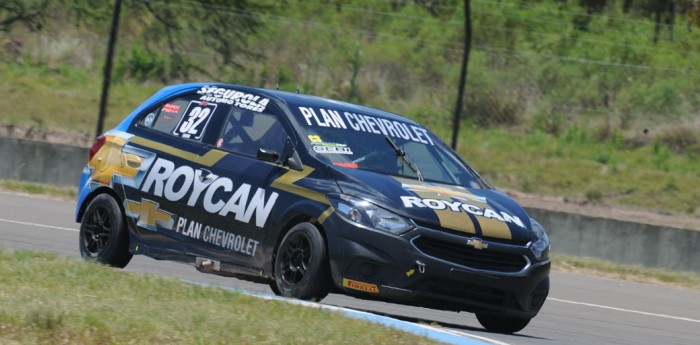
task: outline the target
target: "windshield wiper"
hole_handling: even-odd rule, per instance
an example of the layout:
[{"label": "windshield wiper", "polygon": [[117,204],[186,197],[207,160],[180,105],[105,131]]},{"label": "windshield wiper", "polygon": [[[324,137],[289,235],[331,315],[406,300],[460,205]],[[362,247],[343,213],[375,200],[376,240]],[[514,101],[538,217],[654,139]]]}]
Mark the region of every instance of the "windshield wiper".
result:
[{"label": "windshield wiper", "polygon": [[392,139],[388,135],[384,135],[387,142],[392,148],[395,152],[397,156],[403,160],[416,174],[418,179],[422,182],[424,180],[423,176],[417,165],[408,159],[404,150],[398,147]]}]

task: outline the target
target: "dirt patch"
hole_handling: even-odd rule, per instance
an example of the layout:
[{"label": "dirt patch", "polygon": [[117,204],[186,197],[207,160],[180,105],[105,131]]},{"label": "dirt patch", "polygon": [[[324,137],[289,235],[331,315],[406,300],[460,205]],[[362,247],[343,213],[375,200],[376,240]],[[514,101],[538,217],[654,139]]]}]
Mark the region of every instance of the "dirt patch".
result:
[{"label": "dirt patch", "polygon": [[648,210],[631,208],[615,205],[607,205],[603,203],[596,203],[572,201],[564,197],[534,195],[510,190],[504,191],[524,207],[538,208],[555,211],[585,215],[595,217],[605,218],[660,226],[673,227],[687,229],[700,230],[700,218],[691,216],[667,213],[660,213]]}]

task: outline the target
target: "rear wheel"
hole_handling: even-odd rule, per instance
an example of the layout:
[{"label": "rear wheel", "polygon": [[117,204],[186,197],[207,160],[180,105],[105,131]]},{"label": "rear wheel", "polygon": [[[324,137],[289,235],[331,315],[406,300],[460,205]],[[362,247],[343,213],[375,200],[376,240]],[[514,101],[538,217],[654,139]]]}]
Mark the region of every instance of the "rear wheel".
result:
[{"label": "rear wheel", "polygon": [[504,333],[508,334],[517,332],[525,328],[531,320],[530,318],[521,318],[496,314],[476,313],[476,316],[480,324],[487,330],[491,332]]},{"label": "rear wheel", "polygon": [[100,194],[91,201],[86,210],[82,220],[79,235],[79,245],[81,256],[87,260],[93,260],[108,265],[120,268],[126,267],[133,255],[128,251],[128,235],[123,213],[116,200],[108,194]]},{"label": "rear wheel", "polygon": [[327,295],[330,289],[331,276],[324,239],[317,228],[309,223],[300,223],[295,226],[285,235],[276,252],[274,266],[274,281],[270,284],[273,291],[279,295],[306,300],[319,301]]}]

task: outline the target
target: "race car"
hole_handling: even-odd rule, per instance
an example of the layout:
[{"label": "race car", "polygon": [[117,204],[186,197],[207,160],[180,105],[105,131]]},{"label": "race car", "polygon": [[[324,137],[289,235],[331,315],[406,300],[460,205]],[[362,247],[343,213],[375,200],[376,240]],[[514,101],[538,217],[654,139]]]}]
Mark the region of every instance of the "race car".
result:
[{"label": "race car", "polygon": [[80,224],[79,249],[83,258],[118,267],[125,267],[134,254],[191,264],[200,271],[269,284],[277,295],[319,302],[331,291],[363,298],[445,310],[472,312],[487,330],[506,333],[521,331],[542,307],[549,292],[550,246],[545,230],[512,199],[495,188],[428,129],[405,117],[363,106],[308,95],[236,85],[210,83],[173,85],[160,90],[116,126],[95,140],[82,173],[75,217]]}]

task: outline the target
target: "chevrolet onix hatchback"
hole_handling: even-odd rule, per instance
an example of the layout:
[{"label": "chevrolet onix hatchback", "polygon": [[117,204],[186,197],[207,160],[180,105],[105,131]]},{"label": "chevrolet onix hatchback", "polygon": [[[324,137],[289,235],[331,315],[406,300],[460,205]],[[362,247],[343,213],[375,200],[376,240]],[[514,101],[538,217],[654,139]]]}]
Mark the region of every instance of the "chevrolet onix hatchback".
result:
[{"label": "chevrolet onix hatchback", "polygon": [[521,331],[542,307],[549,292],[549,241],[543,228],[512,199],[494,188],[434,134],[414,121],[389,112],[313,96],[226,84],[186,84],[166,87],[147,100],[117,126],[95,140],[80,180],[76,219],[80,223],[79,246],[82,257],[117,267],[125,267],[134,254],[191,264],[200,271],[269,284],[273,291],[282,296],[319,301],[332,291],[359,297],[437,309],[472,312],[487,330],[506,333]]}]

